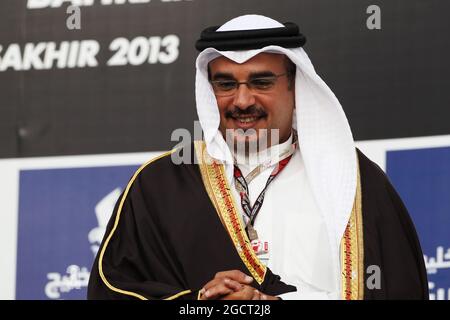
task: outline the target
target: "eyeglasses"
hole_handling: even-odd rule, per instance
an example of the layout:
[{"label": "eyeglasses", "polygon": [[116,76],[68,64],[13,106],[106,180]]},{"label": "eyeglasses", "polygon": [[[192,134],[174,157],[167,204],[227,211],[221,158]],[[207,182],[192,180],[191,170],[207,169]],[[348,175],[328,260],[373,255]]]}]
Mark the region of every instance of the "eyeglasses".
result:
[{"label": "eyeglasses", "polygon": [[216,96],[230,96],[234,95],[241,84],[246,84],[251,91],[255,93],[266,93],[271,91],[275,85],[278,78],[282,76],[288,75],[288,73],[285,73],[277,75],[260,77],[256,77],[244,82],[239,82],[235,80],[230,79],[222,80],[214,80],[210,81]]}]

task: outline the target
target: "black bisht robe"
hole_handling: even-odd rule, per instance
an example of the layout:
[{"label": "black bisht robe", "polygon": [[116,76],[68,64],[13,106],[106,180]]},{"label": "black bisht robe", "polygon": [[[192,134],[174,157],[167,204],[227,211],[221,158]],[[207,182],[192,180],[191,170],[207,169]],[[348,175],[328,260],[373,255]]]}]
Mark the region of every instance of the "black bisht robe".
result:
[{"label": "black bisht robe", "polygon": [[[120,218],[116,219],[121,197],[108,224],[105,236],[92,268],[88,289],[88,299],[197,299],[199,290],[220,271],[237,269],[250,275],[206,192],[198,164],[174,164],[168,154],[144,167],[134,180],[123,203]],[[412,222],[404,205],[382,170],[358,150],[362,194],[364,249],[364,267],[377,264],[381,272],[381,288],[372,290],[364,285],[364,299],[428,299],[428,287],[422,251]],[[264,280],[260,285],[255,280],[252,285],[268,295],[277,295],[301,289],[285,283],[267,268]],[[103,259],[99,269],[99,257],[103,250]],[[366,273],[364,281],[371,275]],[[192,158],[195,152],[191,146]]]}]

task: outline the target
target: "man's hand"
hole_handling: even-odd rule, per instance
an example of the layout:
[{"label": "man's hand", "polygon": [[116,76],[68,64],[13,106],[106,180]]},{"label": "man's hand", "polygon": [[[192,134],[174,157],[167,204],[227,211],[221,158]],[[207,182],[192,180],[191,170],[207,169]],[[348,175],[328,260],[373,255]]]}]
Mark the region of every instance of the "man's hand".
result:
[{"label": "man's hand", "polygon": [[276,296],[274,296],[263,294],[261,292],[261,299],[259,300],[280,300],[282,299]]},{"label": "man's hand", "polygon": [[261,300],[261,293],[257,290],[250,286],[244,285],[242,286],[244,287],[240,290],[226,295],[219,299],[222,300]]},{"label": "man's hand", "polygon": [[237,292],[231,293],[221,298],[221,300],[280,300],[280,298],[275,296],[267,295],[249,286],[244,285],[244,288]]},{"label": "man's hand", "polygon": [[[210,281],[203,287],[201,297],[202,300],[211,300],[218,299],[224,296],[240,291],[244,289],[244,285],[252,290],[256,290],[248,285],[253,282],[253,278],[238,270],[232,270],[228,271],[219,272],[215,275],[214,279]],[[247,288],[244,293],[240,293],[246,296],[250,295]],[[253,298],[253,293],[251,299]]]},{"label": "man's hand", "polygon": [[216,299],[229,300],[279,300],[279,297],[264,294],[248,285],[253,282],[253,278],[238,270],[232,270],[217,273],[214,278],[205,285],[201,291],[201,300],[212,300]]}]

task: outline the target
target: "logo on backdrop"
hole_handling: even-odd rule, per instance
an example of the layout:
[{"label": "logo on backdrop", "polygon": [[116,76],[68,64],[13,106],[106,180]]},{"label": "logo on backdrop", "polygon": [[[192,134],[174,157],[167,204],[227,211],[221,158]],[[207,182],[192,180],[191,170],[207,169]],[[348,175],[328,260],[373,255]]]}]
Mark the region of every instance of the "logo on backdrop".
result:
[{"label": "logo on backdrop", "polygon": [[90,269],[97,253],[115,204],[121,193],[121,186],[125,185],[136,168],[135,166],[118,166],[110,167],[63,169],[27,170],[20,171],[19,219],[17,265],[16,299],[85,299]]},{"label": "logo on backdrop", "polygon": [[[48,281],[45,287],[45,293],[48,298],[53,299],[58,299],[61,297],[61,293],[66,293],[76,289],[87,288],[90,273],[87,267],[83,267],[76,265],[69,265],[66,270],[66,274],[61,274],[57,272],[51,272],[47,274]],[[99,249],[102,240],[105,233],[107,224],[114,208],[114,206],[121,193],[121,188],[117,188],[100,200],[100,202],[95,207],[95,213],[98,225],[89,232],[88,239],[91,245],[90,247],[94,257],[95,257]]]},{"label": "logo on backdrop", "polygon": [[415,225],[421,244],[427,271],[431,300],[450,300],[450,237],[447,229],[450,224],[450,203],[448,195],[450,188],[450,147],[394,151],[387,152],[387,172],[391,180],[400,194],[408,209]]},{"label": "logo on backdrop", "polygon": [[88,235],[89,242],[91,243],[91,249],[94,256],[97,254],[100,245],[104,235],[108,221],[114,208],[114,206],[121,193],[121,188],[116,188],[102,199],[95,207],[95,213],[97,220],[97,226],[90,231]]}]

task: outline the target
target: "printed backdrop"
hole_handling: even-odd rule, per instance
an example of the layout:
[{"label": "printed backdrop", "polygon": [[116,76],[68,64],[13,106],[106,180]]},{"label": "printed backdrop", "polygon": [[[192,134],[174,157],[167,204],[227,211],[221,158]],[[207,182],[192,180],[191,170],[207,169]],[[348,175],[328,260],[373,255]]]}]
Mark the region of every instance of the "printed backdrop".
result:
[{"label": "printed backdrop", "polygon": [[[450,95],[448,76],[450,69],[450,43],[447,36],[450,31],[449,2],[445,0],[374,1],[370,0],[226,0],[1,0],[0,5],[0,199],[2,205],[0,231],[0,299],[81,299],[85,297],[86,282],[102,231],[115,201],[136,167],[153,156],[169,149],[178,142],[171,138],[172,132],[179,127],[194,132],[195,109],[194,84],[196,51],[193,45],[204,27],[221,24],[234,16],[251,13],[268,15],[283,22],[296,22],[308,40],[305,48],[318,72],[339,98],[349,119],[355,137],[362,149],[388,173],[407,205],[421,238],[428,269],[432,299],[450,299],[450,235],[446,230],[450,217],[449,153],[450,141]],[[380,29],[369,29],[367,22],[373,15],[367,8],[375,4],[379,9]],[[69,29],[75,13],[79,13],[80,29]]]}]

